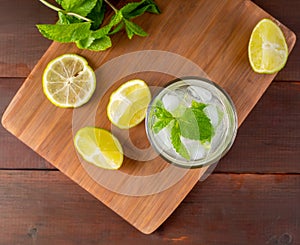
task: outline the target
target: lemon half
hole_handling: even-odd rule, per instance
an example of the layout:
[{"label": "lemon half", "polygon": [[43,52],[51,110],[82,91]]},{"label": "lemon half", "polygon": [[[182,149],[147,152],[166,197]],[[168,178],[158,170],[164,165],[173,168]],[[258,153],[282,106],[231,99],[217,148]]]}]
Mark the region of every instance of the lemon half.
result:
[{"label": "lemon half", "polygon": [[85,127],[78,130],[74,138],[74,144],[76,149],[81,156],[84,160],[97,166],[106,169],[117,169],[121,167],[123,160],[123,152],[122,147],[120,143],[117,138],[108,131],[104,129],[100,128],[92,127]]},{"label": "lemon half", "polygon": [[89,66],[87,61],[82,57],[78,55],[74,54],[65,54],[60,56],[49,62],[43,74],[43,89],[44,93],[49,100],[55,105],[59,107],[66,108],[73,108],[78,107],[84,104],[89,101],[93,94],[96,86],[96,78],[93,69]]},{"label": "lemon half", "polygon": [[134,79],[127,82],[123,84],[116,90],[111,94],[109,102],[107,108],[107,115],[109,119],[113,124],[122,129],[127,129],[135,126],[141,122],[145,117],[147,108],[150,102],[151,98],[151,93],[149,88],[146,83],[142,80],[138,79]]},{"label": "lemon half", "polygon": [[252,32],[248,46],[248,55],[251,66],[254,71],[258,73],[272,74],[281,70],[285,66],[288,56],[288,47],[284,35],[279,27],[274,22],[269,19],[262,19],[255,27]]}]

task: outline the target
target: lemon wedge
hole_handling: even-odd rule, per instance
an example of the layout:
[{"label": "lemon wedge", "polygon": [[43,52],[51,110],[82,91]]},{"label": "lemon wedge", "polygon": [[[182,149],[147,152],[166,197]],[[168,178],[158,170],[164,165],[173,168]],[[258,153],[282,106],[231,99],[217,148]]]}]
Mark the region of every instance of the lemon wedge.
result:
[{"label": "lemon wedge", "polygon": [[120,143],[117,138],[108,131],[104,129],[100,128],[92,127],[85,127],[78,130],[74,138],[74,144],[76,149],[83,159],[88,162],[102,168],[107,169],[113,170],[118,169],[121,167],[123,160],[123,152],[122,147]]},{"label": "lemon wedge", "polygon": [[151,98],[151,93],[149,88],[146,83],[142,80],[138,79],[134,79],[127,82],[123,84],[116,90],[111,94],[109,102],[107,108],[107,115],[109,119],[113,124],[122,129],[127,129],[135,126],[141,122],[145,117],[147,108],[150,102]]},{"label": "lemon wedge", "polygon": [[284,35],[279,27],[274,22],[269,19],[262,19],[254,28],[252,32],[248,46],[248,55],[251,66],[254,71],[258,73],[271,74],[275,73],[281,70],[285,66],[288,56],[288,47]]},{"label": "lemon wedge", "polygon": [[49,62],[43,73],[43,89],[44,93],[49,100],[55,105],[59,107],[66,108],[75,108],[81,106],[90,100],[94,92],[96,85],[96,78],[93,69],[89,66],[87,61],[82,57],[78,55],[74,54],[65,54],[60,56]]}]

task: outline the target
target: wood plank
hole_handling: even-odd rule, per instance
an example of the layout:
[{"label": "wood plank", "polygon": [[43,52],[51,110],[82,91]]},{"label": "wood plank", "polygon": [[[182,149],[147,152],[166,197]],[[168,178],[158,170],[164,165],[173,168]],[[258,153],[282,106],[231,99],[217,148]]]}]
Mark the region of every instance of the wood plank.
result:
[{"label": "wood plank", "polygon": [[[113,43],[120,44],[106,52],[100,53],[80,51],[73,45],[65,45],[53,43],[30,74],[6,111],[2,119],[3,125],[11,132],[72,179],[94,195],[142,232],[149,234],[158,227],[174,210],[191,189],[205,169],[189,170],[185,175],[185,170],[173,167],[158,157],[141,165],[131,158],[126,158],[120,171],[105,171],[79,160],[73,146],[72,131],[93,123],[98,126],[111,129],[111,125],[106,117],[93,117],[93,105],[98,106],[100,97],[104,102],[110,97],[108,92],[101,98],[102,89],[110,89],[114,81],[121,82],[129,68],[134,69],[143,65],[152,71],[151,65],[159,63],[157,59],[150,61],[152,57],[147,56],[150,52],[142,52],[142,56],[132,59],[124,64],[126,69],[102,67],[97,73],[101,85],[88,105],[77,110],[59,109],[50,104],[43,94],[40,80],[46,64],[55,57],[63,53],[76,52],[87,58],[90,63],[95,69],[105,62],[126,53],[155,49],[172,52],[188,58],[202,68],[210,78],[224,88],[231,96],[236,106],[240,125],[270,84],[275,75],[259,75],[253,72],[248,63],[247,56],[247,46],[249,37],[254,26],[263,17],[273,18],[249,1],[216,0],[208,2],[204,1],[172,2],[158,1],[164,11],[161,16],[147,15],[137,21],[151,34],[147,39],[136,38],[130,41],[120,35],[113,38]],[[167,67],[178,67],[176,76],[191,75],[199,75],[198,71],[183,71],[179,61],[172,59]],[[295,43],[295,36],[291,31],[279,23],[287,37],[290,51]],[[155,75],[147,81],[150,86],[162,86],[168,83],[168,79],[159,79]],[[168,178],[155,179],[152,186],[147,182],[148,178],[138,178],[146,175],[151,177],[164,172],[167,168]],[[143,142],[147,142],[143,126],[133,131],[137,139],[144,138]],[[173,15],[181,11],[189,12],[188,22],[182,24],[182,14]],[[178,182],[172,183],[170,188],[161,191],[161,186],[178,179],[172,175],[180,176]],[[74,125],[74,113],[79,113],[81,125]],[[97,115],[106,115],[104,103],[102,103]],[[165,56],[163,57],[162,63],[166,63]],[[141,191],[147,195],[141,197]],[[130,195],[126,192],[130,190]]]},{"label": "wood plank", "polygon": [[217,168],[216,171],[226,172],[247,173],[300,173],[300,167],[299,163],[300,155],[300,129],[299,125],[300,117],[300,97],[299,93],[300,89],[300,83],[273,82],[268,90],[249,115],[244,123],[239,129],[237,138],[231,151],[222,159]]},{"label": "wood plank", "polygon": [[54,11],[50,10],[38,1],[26,0],[19,0],[9,1],[1,0],[0,3],[0,50],[0,77],[26,77],[51,43],[52,42],[42,37],[35,26],[37,23],[54,23],[57,15]]},{"label": "wood plank", "polygon": [[157,231],[150,235],[146,236],[138,232],[110,210],[58,171],[0,171],[0,244],[46,244],[120,244],[120,240],[124,244],[222,244],[226,245],[239,244],[300,244],[299,222],[300,213],[296,204],[300,202],[300,175],[263,175],[215,174],[209,177],[205,182],[197,184],[193,190],[166,222],[159,227]]},{"label": "wood plank", "polygon": [[[0,125],[0,169],[54,169],[53,165],[50,164],[44,159],[37,154],[31,149],[16,138],[12,135]],[[19,88],[22,84],[24,79],[20,78],[0,78],[0,115],[2,115],[5,109]]]},{"label": "wood plank", "polygon": [[[235,144],[228,154],[221,160],[215,171],[218,172],[229,173],[233,172],[238,173],[300,173],[299,158],[300,160],[300,130],[299,126],[300,116],[299,110],[300,106],[300,100],[299,91],[300,82],[291,83],[281,82],[273,82],[269,88],[239,129]],[[17,139],[0,125],[0,160],[0,169],[53,169],[54,167]],[[22,84],[23,79],[0,79],[0,114],[2,115],[9,102]]]},{"label": "wood plank", "polygon": [[[51,43],[51,42],[40,35],[36,29],[35,24],[40,23],[54,23],[56,19],[56,13],[45,7],[37,1],[25,0],[17,0],[9,1],[1,0],[0,19],[1,24],[0,29],[0,77],[26,77],[30,72]],[[300,21],[296,9],[300,9],[300,2],[297,0],[289,0],[285,1],[277,0],[270,1],[262,0],[254,0],[253,2],[257,4],[285,24],[296,33],[297,36],[300,36]],[[298,42],[295,47],[284,70],[279,73],[276,79],[281,80],[287,80],[300,81],[300,43]]]}]

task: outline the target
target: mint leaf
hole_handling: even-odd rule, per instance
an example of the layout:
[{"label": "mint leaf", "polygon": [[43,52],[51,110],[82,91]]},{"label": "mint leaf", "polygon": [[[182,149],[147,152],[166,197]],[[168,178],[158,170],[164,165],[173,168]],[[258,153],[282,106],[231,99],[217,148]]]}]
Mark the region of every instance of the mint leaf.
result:
[{"label": "mint leaf", "polygon": [[89,37],[90,33],[90,29],[91,23],[87,22],[82,22],[84,23],[63,24],[53,24],[55,25],[47,24],[43,24],[37,25],[37,27],[41,34],[45,37],[52,40],[64,43],[67,42],[73,42],[84,39]]},{"label": "mint leaf", "polygon": [[142,0],[144,1],[129,3],[120,9],[120,10],[125,18],[127,19],[131,19],[139,16],[147,12],[158,14],[160,13],[160,11],[158,7],[155,3],[154,1],[150,0]]},{"label": "mint leaf", "polygon": [[95,38],[96,39],[106,36],[109,32],[110,30],[110,26],[105,26],[100,29],[95,31],[91,31],[91,36]]},{"label": "mint leaf", "polygon": [[171,141],[173,146],[177,153],[178,153],[183,157],[188,160],[190,160],[190,156],[186,148],[183,144],[180,138],[181,134],[181,133],[178,121],[175,121],[175,122],[171,130]]},{"label": "mint leaf", "polygon": [[214,128],[209,118],[205,113],[203,110],[206,106],[205,104],[196,102],[197,101],[193,101],[192,104],[191,109],[193,112],[198,125],[200,137],[198,139],[202,141],[208,141],[210,142],[214,134]]},{"label": "mint leaf", "polygon": [[175,119],[171,118],[166,118],[168,119],[160,120],[155,122],[152,127],[154,131],[154,133],[157,133],[164,128],[170,124],[170,122],[171,122]]},{"label": "mint leaf", "polygon": [[203,142],[205,141],[209,141],[210,142],[214,133],[214,129],[209,118],[205,113],[203,110],[208,105],[201,103],[199,103],[193,100],[191,108],[186,108],[183,114],[179,117],[177,119],[180,127],[181,135],[186,138],[195,140],[199,140]]},{"label": "mint leaf", "polygon": [[[50,25],[46,24],[42,25],[36,25],[41,34],[48,39],[60,42],[75,42],[78,47],[83,49],[98,50],[104,50],[111,46],[111,38],[107,35],[112,35],[120,31],[124,26],[127,34],[130,39],[135,35],[142,36],[146,36],[147,34],[140,26],[130,21],[131,19],[141,15],[146,12],[155,13],[161,13],[153,0],[143,0],[125,5],[120,11],[108,0],[55,0],[61,7],[56,6],[46,0],[40,0],[44,5],[58,13],[58,22],[54,25]],[[112,8],[115,13],[108,24],[99,30],[103,21],[105,16],[106,6]]]},{"label": "mint leaf", "polygon": [[112,43],[110,37],[106,36],[102,37],[98,39],[95,39],[92,43],[88,48],[89,50],[96,51],[103,51],[111,47],[112,45]]},{"label": "mint leaf", "polygon": [[88,37],[88,38],[77,41],[76,42],[77,47],[81,49],[88,49],[88,47],[92,44],[95,39],[96,38],[94,38],[91,36]]},{"label": "mint leaf", "polygon": [[108,25],[111,27],[118,25],[123,19],[123,16],[121,11],[117,11],[112,17]]},{"label": "mint leaf", "polygon": [[180,126],[181,134],[183,137],[195,140],[207,141],[211,141],[211,139],[214,133],[214,129],[209,118],[207,116],[202,110],[194,108],[187,108],[183,114],[178,120]]},{"label": "mint leaf", "polygon": [[161,101],[157,101],[157,102],[153,110],[152,111],[153,114],[151,115],[155,117],[155,122],[152,127],[152,128],[156,134],[157,133],[164,128],[171,122],[175,119],[172,114],[165,109]]},{"label": "mint leaf", "polygon": [[148,35],[147,32],[146,32],[138,25],[131,21],[124,19],[123,22],[124,20],[125,28],[126,32],[129,39],[133,39],[131,38],[135,35],[141,36],[143,37]]},{"label": "mint leaf", "polygon": [[105,36],[98,38],[97,39],[91,36],[85,39],[81,40],[80,40],[76,42],[77,47],[81,49],[86,49],[94,51],[103,51],[111,47],[112,45],[112,43],[110,37],[106,36]]},{"label": "mint leaf", "polygon": [[80,40],[76,42],[77,47],[83,49],[87,49],[95,51],[102,51],[107,49],[111,47],[112,45],[110,37],[107,35],[110,29],[110,27],[108,26],[104,26],[104,27],[96,31],[90,31],[89,36],[85,39]]},{"label": "mint leaf", "polygon": [[208,104],[200,103],[202,102],[192,101],[191,107],[195,109],[203,110],[207,105]]},{"label": "mint leaf", "polygon": [[158,100],[155,105],[154,108],[153,112],[155,117],[159,119],[172,118],[174,118],[172,114],[164,108],[164,106],[161,100]]},{"label": "mint leaf", "polygon": [[81,20],[73,16],[68,15],[61,12],[58,12],[59,21],[58,19],[57,24],[66,24],[79,23],[83,22]]},{"label": "mint leaf", "polygon": [[181,135],[186,138],[197,140],[199,140],[201,135],[196,117],[196,116],[191,108],[186,108],[184,112],[181,116],[177,118],[179,124],[180,130]]},{"label": "mint leaf", "polygon": [[93,30],[97,30],[99,28],[103,21],[105,13],[106,7],[105,9],[105,4],[103,4],[103,0],[98,0],[95,6],[87,16],[87,18],[91,19],[92,20],[92,24],[91,29]]},{"label": "mint leaf", "polygon": [[76,13],[82,16],[85,16],[91,12],[91,11],[95,6],[97,2],[97,0],[87,0],[89,1],[83,0],[61,0],[63,1],[59,1],[64,10]]},{"label": "mint leaf", "polygon": [[109,35],[112,35],[120,31],[124,26],[124,22],[123,21],[119,23],[113,30],[109,32]]},{"label": "mint leaf", "polygon": [[87,49],[95,51],[102,51],[112,46],[111,40],[109,36],[108,38],[108,34],[111,28],[108,24],[100,29],[93,31],[91,30],[88,37],[84,39],[82,39],[76,42],[77,47],[83,49]]}]

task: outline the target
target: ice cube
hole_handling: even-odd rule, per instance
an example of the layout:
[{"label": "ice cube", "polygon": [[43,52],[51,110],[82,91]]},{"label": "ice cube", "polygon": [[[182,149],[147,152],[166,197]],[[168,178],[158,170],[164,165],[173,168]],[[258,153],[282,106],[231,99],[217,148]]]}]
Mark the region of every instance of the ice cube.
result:
[{"label": "ice cube", "polygon": [[225,141],[224,134],[224,128],[222,127],[218,127],[216,130],[211,142],[211,147],[210,151],[212,151],[212,152],[216,150],[222,143],[223,145],[224,139]]},{"label": "ice cube", "polygon": [[171,92],[163,96],[162,101],[163,104],[166,110],[169,110],[167,111],[172,112],[177,109],[180,103],[180,99],[178,97],[175,93],[171,93]]},{"label": "ice cube", "polygon": [[220,118],[220,117],[217,106],[212,104],[209,105],[204,108],[204,111],[209,118],[210,118],[211,122],[214,127],[214,128],[219,124]]},{"label": "ice cube", "polygon": [[171,148],[172,146],[171,140],[170,137],[170,131],[168,127],[164,127],[166,128],[161,129],[155,136],[156,141],[161,145],[164,150],[167,149]]},{"label": "ice cube", "polygon": [[182,137],[181,136],[181,140],[184,146],[185,146],[189,153],[191,160],[196,160],[203,159],[206,155],[207,150],[205,148],[203,145],[201,145],[200,141],[189,139]]},{"label": "ice cube", "polygon": [[191,97],[198,102],[202,102],[205,103],[209,102],[212,98],[212,94],[206,89],[196,86],[189,86],[187,89],[188,92]]}]

